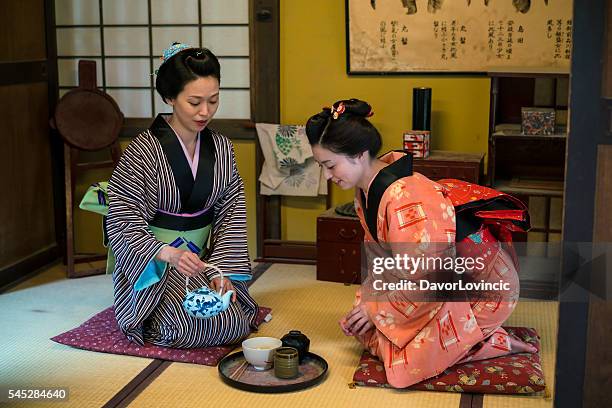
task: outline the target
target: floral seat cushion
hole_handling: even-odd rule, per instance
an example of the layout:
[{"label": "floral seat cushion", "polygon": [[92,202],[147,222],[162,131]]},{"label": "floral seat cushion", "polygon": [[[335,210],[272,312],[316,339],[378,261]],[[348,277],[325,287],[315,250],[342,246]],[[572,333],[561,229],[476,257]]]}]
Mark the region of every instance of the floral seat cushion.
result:
[{"label": "floral seat cushion", "polygon": [[[544,377],[541,365],[539,352],[540,348],[539,337],[535,329],[522,327],[505,327],[506,331],[512,336],[531,344],[537,348],[538,353],[520,353],[489,359],[460,364],[450,367],[437,376],[428,379],[408,388],[414,390],[424,390],[477,393],[520,394],[531,394],[545,389]],[[353,378],[354,384],[362,386],[389,387],[382,362],[365,350]]]}]

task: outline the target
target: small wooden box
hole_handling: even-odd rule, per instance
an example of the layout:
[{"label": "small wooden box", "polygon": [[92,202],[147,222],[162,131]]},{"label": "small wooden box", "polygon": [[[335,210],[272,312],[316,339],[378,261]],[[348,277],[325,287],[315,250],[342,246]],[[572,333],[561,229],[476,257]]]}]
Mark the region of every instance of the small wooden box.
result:
[{"label": "small wooden box", "polygon": [[427,158],[430,153],[430,131],[418,131],[414,130],[412,131],[408,131],[403,134],[403,147],[404,151],[412,153],[414,158]]},{"label": "small wooden box", "polygon": [[522,123],[522,133],[526,135],[550,135],[554,134],[555,128],[555,117],[556,113],[554,109],[550,108],[545,108],[523,107],[521,109]]},{"label": "small wooden box", "polygon": [[317,218],[317,279],[326,281],[339,282],[348,284],[361,282],[361,247],[363,242],[364,232],[358,218],[338,215],[333,208],[328,210]]}]

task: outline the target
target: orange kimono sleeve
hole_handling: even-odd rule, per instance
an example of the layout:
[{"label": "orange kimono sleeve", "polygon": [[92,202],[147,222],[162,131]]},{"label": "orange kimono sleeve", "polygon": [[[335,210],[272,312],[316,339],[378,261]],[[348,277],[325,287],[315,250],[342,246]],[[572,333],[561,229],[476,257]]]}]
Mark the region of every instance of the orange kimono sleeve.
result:
[{"label": "orange kimono sleeve", "polygon": [[[382,245],[390,248],[390,256],[405,258],[422,258],[440,256],[448,252],[449,248],[453,248],[455,235],[454,205],[444,196],[441,186],[415,172],[415,175],[398,180],[391,185],[382,197],[378,212],[377,233]],[[362,300],[366,302],[369,316],[378,330],[391,342],[399,348],[405,347],[436,314],[442,306],[441,302],[423,301],[422,293],[417,293],[406,290],[375,290],[371,281],[362,290]],[[403,268],[393,271],[387,271],[378,278],[389,281],[407,280],[416,282],[427,274],[428,270],[425,266],[414,268],[403,264]]]}]

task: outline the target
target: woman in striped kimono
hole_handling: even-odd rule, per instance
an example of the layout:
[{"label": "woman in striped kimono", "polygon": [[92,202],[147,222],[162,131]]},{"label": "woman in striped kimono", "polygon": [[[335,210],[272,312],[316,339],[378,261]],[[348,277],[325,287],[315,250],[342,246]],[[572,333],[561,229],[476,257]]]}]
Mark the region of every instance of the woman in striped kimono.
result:
[{"label": "woman in striped kimono", "polygon": [[[250,333],[259,306],[248,293],[246,282],[252,278],[246,240],[246,214],[243,183],[237,170],[232,144],[227,138],[207,127],[217,110],[219,99],[220,67],[217,58],[208,50],[175,43],[165,51],[163,61],[157,73],[156,88],[163,100],[174,108],[172,115],[158,115],[149,129],[139,135],[130,143],[113,173],[108,186],[109,206],[106,224],[110,248],[116,259],[113,275],[115,295],[115,312],[120,328],[131,341],[180,348],[205,347],[239,342]],[[209,319],[191,317],[182,306],[186,291],[205,286],[218,290],[235,291],[229,309]],[[207,264],[216,266],[223,272],[224,278]]]}]

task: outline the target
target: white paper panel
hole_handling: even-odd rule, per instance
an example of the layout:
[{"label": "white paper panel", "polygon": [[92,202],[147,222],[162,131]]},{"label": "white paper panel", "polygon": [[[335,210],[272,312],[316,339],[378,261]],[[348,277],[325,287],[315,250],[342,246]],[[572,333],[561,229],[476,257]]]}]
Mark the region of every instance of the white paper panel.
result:
[{"label": "white paper panel", "polygon": [[113,97],[126,118],[148,118],[152,117],[151,94],[151,90],[121,90],[113,89],[106,92]]},{"label": "white paper panel", "polygon": [[149,64],[149,59],[106,59],[106,86],[150,86],[151,72]]},{"label": "white paper panel", "polygon": [[249,58],[218,58],[221,66],[221,81],[222,87],[235,87],[248,88],[250,83],[250,78]]},{"label": "white paper panel", "polygon": [[153,45],[153,55],[162,55],[165,48],[169,47],[172,43],[176,41],[187,44],[191,46],[197,47],[199,43],[198,38],[198,27],[154,27],[152,31]]},{"label": "white paper panel", "polygon": [[249,56],[249,44],[248,27],[202,27],[202,44],[218,56]]},{"label": "white paper panel", "polygon": [[207,24],[219,24],[223,23],[244,24],[249,24],[248,11],[248,0],[201,0],[202,8],[202,23]]},{"label": "white paper panel", "polygon": [[220,105],[215,117],[221,119],[248,119],[250,116],[250,92],[247,90],[232,90],[222,89],[220,92]]},{"label": "white paper panel", "polygon": [[116,28],[104,28],[105,55],[133,55],[137,56],[141,55],[145,56],[149,56],[149,44],[148,29],[144,27],[120,27]]},{"label": "white paper panel", "polygon": [[198,24],[198,7],[197,0],[151,0],[152,22],[154,24]]},{"label": "white paper panel", "polygon": [[90,0],[55,0],[55,17],[56,25],[75,25],[96,24],[100,24],[99,11],[99,6],[98,1]]},{"label": "white paper panel", "polygon": [[160,113],[172,113],[172,108],[169,104],[164,103],[161,97],[157,91],[155,91],[155,115],[159,114]]},{"label": "white paper panel", "polygon": [[96,55],[101,55],[100,36],[100,30],[97,28],[62,28],[56,30],[57,50],[58,56]]},{"label": "white paper panel", "polygon": [[103,10],[104,24],[148,24],[148,9],[147,0],[103,0]]},{"label": "white paper panel", "polygon": [[[160,57],[157,57],[152,59],[153,67],[153,72],[154,72],[159,69],[160,64],[161,66],[161,62],[162,62]],[[156,77],[154,74],[153,77],[154,75],[153,86],[155,86],[155,81]]]},{"label": "white paper panel", "polygon": [[[79,59],[58,59],[58,76],[59,86],[78,86],[78,63]],[[96,63],[97,80],[97,84],[100,88],[102,85],[102,67],[100,59],[93,59]]]}]

